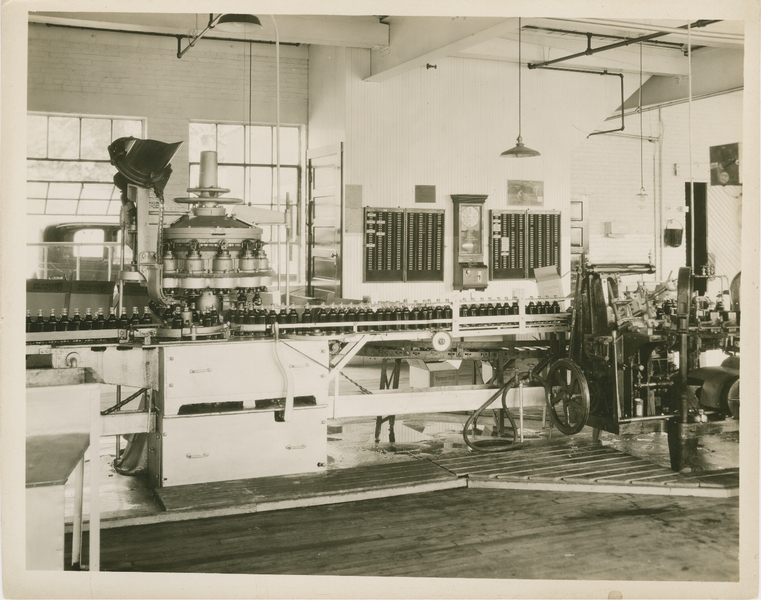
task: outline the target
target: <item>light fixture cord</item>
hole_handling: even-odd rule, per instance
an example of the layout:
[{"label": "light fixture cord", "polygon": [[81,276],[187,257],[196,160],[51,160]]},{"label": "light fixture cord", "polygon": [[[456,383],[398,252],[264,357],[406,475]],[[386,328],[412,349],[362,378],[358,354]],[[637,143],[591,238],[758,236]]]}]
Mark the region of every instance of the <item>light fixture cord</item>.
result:
[{"label": "light fixture cord", "polygon": [[518,64],[519,86],[519,137],[520,139],[522,134],[521,121],[522,106],[521,103],[522,90],[521,85],[521,46],[522,20],[519,16],[519,49]]},{"label": "light fixture cord", "polygon": [[642,51],[642,43],[640,43],[640,62],[639,85],[639,94],[638,107],[640,126],[640,158],[641,190],[641,194],[644,190],[643,159],[643,126],[642,103],[642,82],[643,74]]},{"label": "light fixture cord", "polygon": [[692,147],[692,79],[691,56],[691,27],[689,23],[687,27],[688,35],[688,146],[690,184],[690,199],[689,208],[691,228],[690,235],[690,268],[695,272],[695,253],[694,242],[695,236],[694,201],[694,185],[693,170]]}]

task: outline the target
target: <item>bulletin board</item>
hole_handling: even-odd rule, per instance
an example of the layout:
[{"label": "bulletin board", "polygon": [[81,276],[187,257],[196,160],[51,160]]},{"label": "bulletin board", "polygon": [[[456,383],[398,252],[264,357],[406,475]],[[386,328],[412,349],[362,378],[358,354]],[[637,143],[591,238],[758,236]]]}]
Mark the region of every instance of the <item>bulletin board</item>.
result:
[{"label": "bulletin board", "polygon": [[513,211],[491,210],[490,275],[491,280],[518,279],[535,278],[535,269],[553,265],[560,267],[561,251],[560,213],[556,211]]},{"label": "bulletin board", "polygon": [[394,209],[365,207],[364,212],[365,233],[364,238],[364,282],[443,281],[444,245],[444,211],[432,209]]}]

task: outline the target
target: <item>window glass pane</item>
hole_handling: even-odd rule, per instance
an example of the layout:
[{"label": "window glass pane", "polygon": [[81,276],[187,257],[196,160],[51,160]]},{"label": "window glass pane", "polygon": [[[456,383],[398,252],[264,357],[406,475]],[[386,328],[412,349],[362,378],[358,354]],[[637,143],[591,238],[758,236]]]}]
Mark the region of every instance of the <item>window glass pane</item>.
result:
[{"label": "window glass pane", "polygon": [[[200,167],[198,164],[191,164],[190,166],[189,177],[190,187],[193,188],[197,187],[199,185]],[[189,196],[192,194],[188,194]]]},{"label": "window glass pane", "polygon": [[244,199],[244,167],[218,166],[219,183],[219,187],[230,189],[230,192],[221,197]]},{"label": "window glass pane", "polygon": [[81,121],[81,158],[85,159],[102,160],[109,160],[108,147],[111,142],[111,123],[109,119],[99,119],[83,118]]},{"label": "window glass pane", "polygon": [[280,127],[280,160],[281,164],[288,164],[295,165],[299,164],[299,129],[294,127]]},{"label": "window glass pane", "polygon": [[[284,204],[286,200],[288,196],[290,204],[295,204],[298,199],[298,172],[296,168],[285,168],[281,167],[280,172],[280,191],[281,203]],[[276,174],[276,170],[272,172]]]},{"label": "window glass pane", "polygon": [[[93,243],[102,243],[104,240],[104,231],[101,229],[85,229],[76,232],[73,237],[73,242],[86,244]],[[88,258],[102,258],[104,251],[103,246],[86,246],[81,248],[73,247],[73,255]]]},{"label": "window glass pane", "polygon": [[264,204],[270,207],[272,200],[272,169],[269,167],[251,167],[249,170],[249,194],[245,201],[255,204]]},{"label": "window glass pane", "polygon": [[[200,151],[216,151],[216,125],[203,123],[189,123],[189,162],[200,162]],[[190,180],[197,182],[197,178]]]},{"label": "window glass pane", "polygon": [[27,198],[47,198],[48,182],[27,182]]},{"label": "window glass pane", "polygon": [[57,183],[55,182],[50,184],[49,193],[49,198],[62,199],[75,199],[80,198],[81,184],[77,183]]},{"label": "window glass pane", "polygon": [[46,214],[56,215],[54,214],[67,215],[75,215],[78,202],[78,200],[48,200]]},{"label": "window glass pane", "polygon": [[93,199],[106,200],[111,199],[115,186],[108,184],[84,184],[81,195],[81,199]]},{"label": "window glass pane", "polygon": [[241,125],[219,125],[217,133],[218,137],[218,163],[244,163],[244,158],[243,154],[244,146],[244,127]]},{"label": "window glass pane", "polygon": [[32,199],[28,199],[26,204],[27,208],[27,214],[44,214],[45,208],[45,200]]},{"label": "window glass pane", "polygon": [[268,126],[253,126],[249,128],[249,137],[247,151],[248,158],[247,162],[251,164],[272,164],[273,153],[272,152],[272,128]]},{"label": "window glass pane", "polygon": [[113,140],[111,141],[124,137],[128,137],[143,138],[143,124],[141,120],[114,119],[112,125],[113,133],[112,131]]},{"label": "window glass pane", "polygon": [[114,167],[108,163],[100,163],[85,161],[77,162],[45,161],[29,159],[27,163],[27,179],[31,180],[46,181],[85,181],[106,183],[112,181],[116,171]]},{"label": "window glass pane", "polygon": [[106,200],[82,200],[79,205],[78,214],[81,215],[106,215],[110,201]]},{"label": "window glass pane", "polygon": [[121,208],[121,200],[112,200],[109,205],[107,215],[119,215]]},{"label": "window glass pane", "polygon": [[47,155],[47,116],[39,115],[28,115],[27,122],[27,156],[31,158],[45,158]]},{"label": "window glass pane", "polygon": [[79,158],[79,119],[68,117],[49,117],[48,157],[55,158],[75,159]]}]

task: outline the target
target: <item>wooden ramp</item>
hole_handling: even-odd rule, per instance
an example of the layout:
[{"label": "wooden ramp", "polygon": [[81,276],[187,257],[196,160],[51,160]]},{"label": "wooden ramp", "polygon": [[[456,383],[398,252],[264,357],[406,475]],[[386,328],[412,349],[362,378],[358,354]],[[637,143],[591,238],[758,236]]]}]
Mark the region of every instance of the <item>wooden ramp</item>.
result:
[{"label": "wooden ramp", "polygon": [[728,469],[719,471],[683,474],[611,448],[597,445],[580,446],[552,446],[524,448],[498,453],[449,454],[429,460],[460,477],[466,477],[470,488],[486,488],[583,491],[617,493],[725,497],[739,495],[739,469]]},{"label": "wooden ramp", "polygon": [[[269,511],[282,509],[330,504],[449,489],[467,486],[467,481],[429,461],[416,458],[402,462],[332,470],[320,473],[269,477],[253,479],[178,486],[156,489],[156,494],[166,511],[155,520],[165,521]],[[142,518],[141,523],[148,522]]]}]

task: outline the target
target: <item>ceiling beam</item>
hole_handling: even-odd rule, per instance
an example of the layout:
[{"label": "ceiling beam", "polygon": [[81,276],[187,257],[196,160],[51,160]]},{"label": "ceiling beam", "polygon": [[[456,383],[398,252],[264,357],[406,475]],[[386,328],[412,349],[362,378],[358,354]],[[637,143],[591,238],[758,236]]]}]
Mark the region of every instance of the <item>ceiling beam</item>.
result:
[{"label": "ceiling beam", "polygon": [[371,75],[365,81],[380,82],[415,68],[421,67],[427,64],[511,31],[517,32],[517,19],[453,17],[396,17],[390,20],[390,40],[387,47],[381,47],[373,50]]},{"label": "ceiling beam", "polygon": [[[276,15],[280,41],[284,43],[310,44],[366,48],[387,46],[389,42],[389,26],[373,16]],[[86,13],[38,12],[29,14],[29,22],[87,28],[116,30],[132,33],[157,33],[173,35],[193,36],[208,26],[209,14],[135,13]],[[262,29],[252,32],[224,31],[218,26],[209,32],[208,37],[223,37],[227,39],[248,39],[256,41],[275,41],[275,29],[272,19],[267,15],[259,15],[262,23]]]}]

